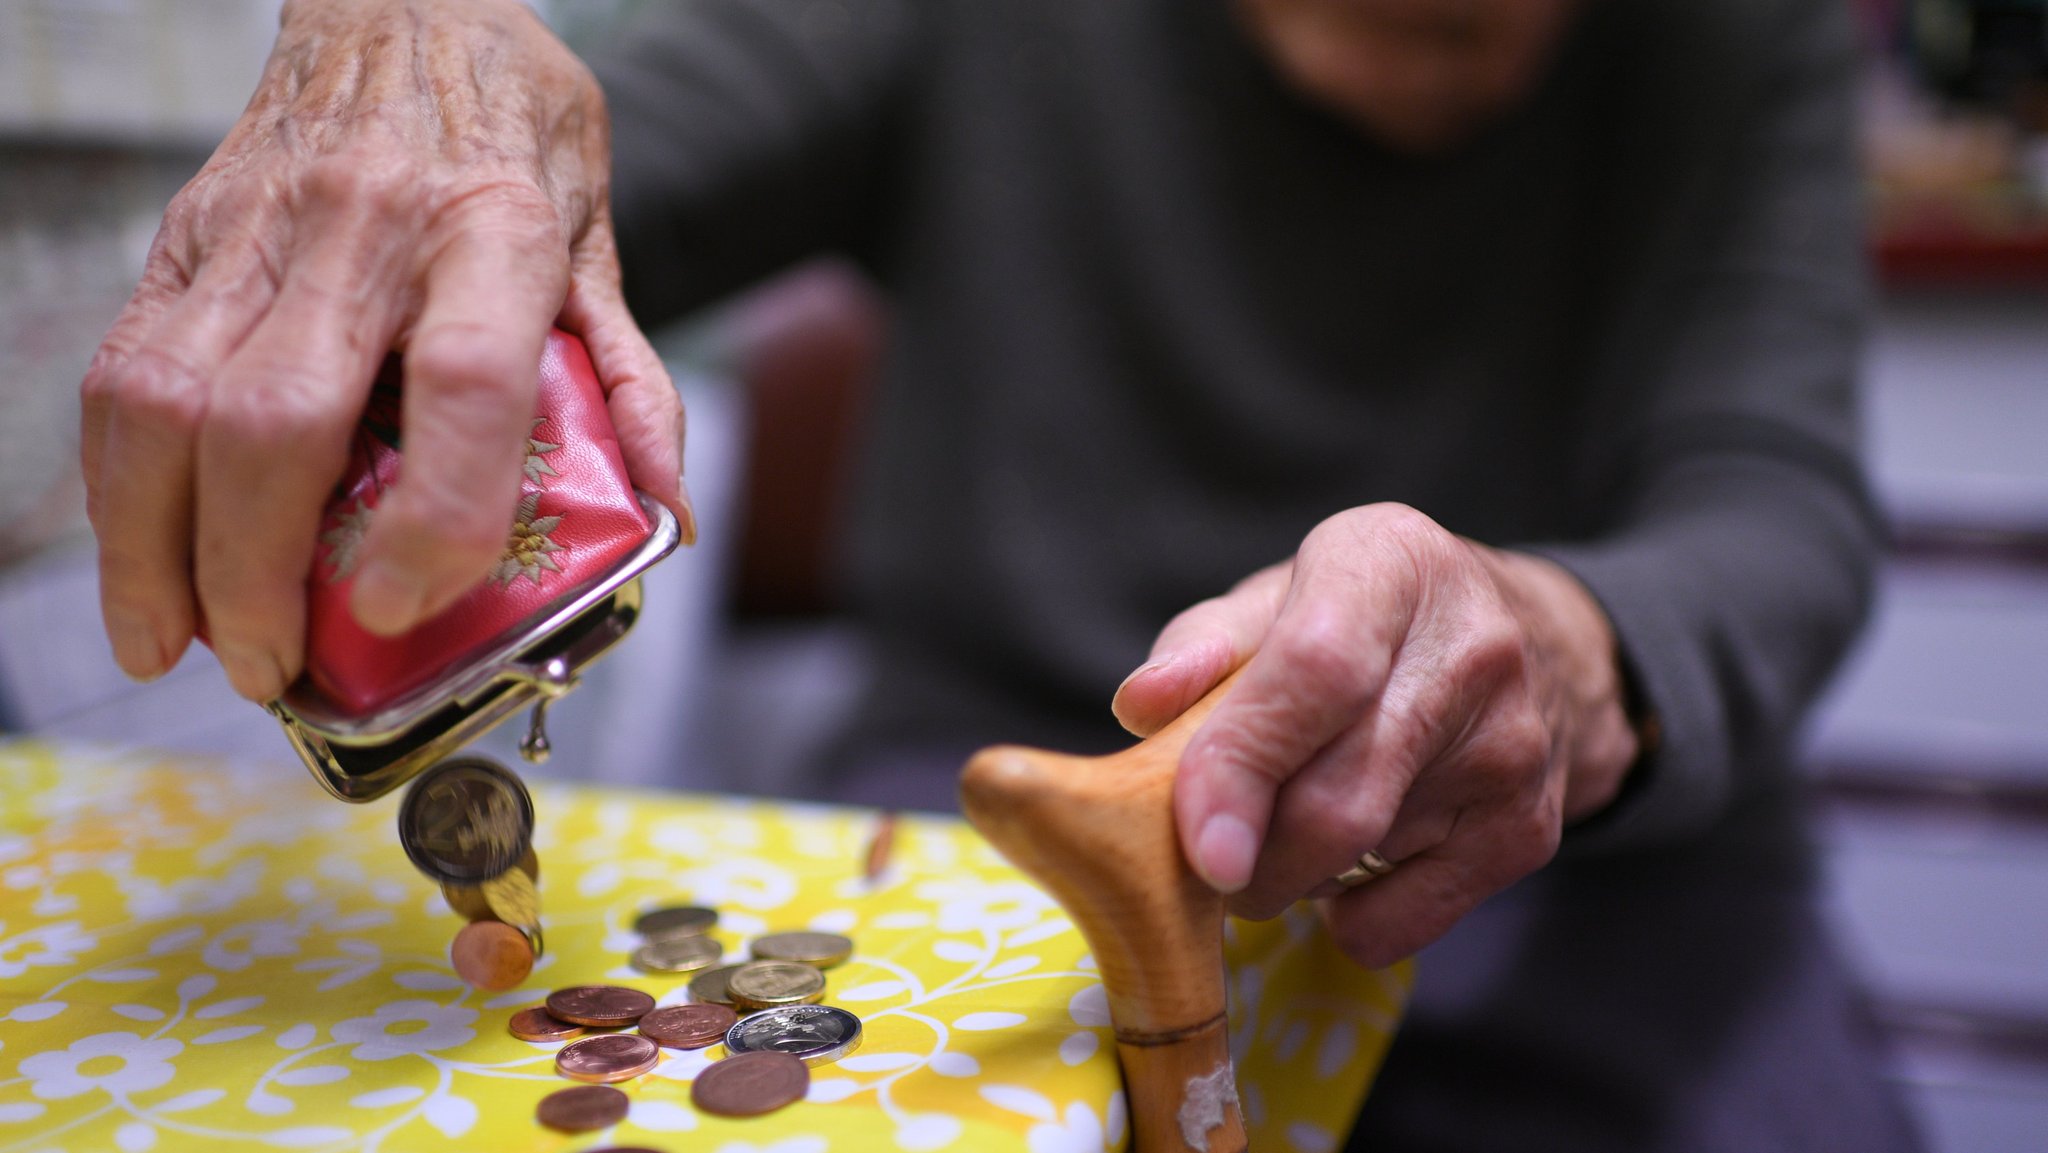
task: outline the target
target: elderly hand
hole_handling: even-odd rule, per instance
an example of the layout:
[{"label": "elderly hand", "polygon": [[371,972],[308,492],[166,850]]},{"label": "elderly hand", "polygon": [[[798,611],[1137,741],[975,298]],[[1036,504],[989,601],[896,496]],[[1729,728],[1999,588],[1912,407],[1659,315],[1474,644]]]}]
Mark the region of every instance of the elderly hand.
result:
[{"label": "elderly hand", "polygon": [[345,465],[347,441],[381,360],[394,348],[405,354],[404,469],[367,538],[351,608],[369,629],[396,634],[446,607],[483,576],[505,545],[535,402],[539,353],[552,323],[583,337],[604,387],[632,479],[692,524],[680,479],[681,413],[668,375],[624,307],[608,211],[609,125],[595,80],[525,7],[514,0],[370,0],[348,3],[291,2],[258,92],[219,150],[169,207],[134,296],[107,336],[84,382],[84,457],[90,514],[99,537],[103,611],[117,661],[132,676],[150,679],[175,665],[201,621],[237,692],[256,701],[277,696],[301,669],[307,580],[321,508]]},{"label": "elderly hand", "polygon": [[[1349,956],[1368,967],[1391,963],[1439,937],[1481,901],[1550,860],[1565,822],[1598,810],[1614,796],[1638,748],[1624,709],[1614,638],[1604,614],[1577,580],[1550,562],[1469,543],[1405,506],[1374,505],[1334,515],[1309,534],[1293,561],[1256,573],[1225,595],[1185,610],[1162,630],[1150,659],[1121,686],[1113,708],[1131,731],[1149,736],[1242,664],[1245,672],[1186,746],[1175,786],[1176,820],[1190,863],[1243,917],[1271,917],[1303,897],[1320,897],[1334,937]],[[1371,849],[1398,866],[1392,873],[1348,891],[1331,882]]]}]

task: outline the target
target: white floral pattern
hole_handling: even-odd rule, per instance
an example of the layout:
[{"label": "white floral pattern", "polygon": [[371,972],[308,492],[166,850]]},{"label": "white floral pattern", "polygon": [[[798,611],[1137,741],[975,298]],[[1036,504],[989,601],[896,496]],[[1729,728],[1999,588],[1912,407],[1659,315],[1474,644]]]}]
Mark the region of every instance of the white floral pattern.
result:
[{"label": "white floral pattern", "polygon": [[[809,1100],[767,1118],[735,1121],[697,1114],[688,1085],[716,1053],[673,1053],[636,1085],[628,1120],[584,1144],[786,1153],[870,1152],[1059,1153],[1121,1149],[1129,1135],[1103,995],[1091,958],[1059,908],[956,821],[904,819],[892,868],[872,886],[855,869],[872,817],[852,811],[536,787],[548,954],[524,989],[481,995],[451,978],[445,948],[459,922],[394,845],[387,806],[341,806],[284,762],[241,769],[0,743],[0,894],[0,1150],[226,1148],[560,1151],[563,1139],[533,1125],[533,1104],[554,1088],[553,1047],[510,1038],[505,1020],[558,985],[605,980],[644,988],[666,1004],[686,999],[686,981],[643,977],[622,964],[636,910],[679,899],[720,905],[727,954],[741,956],[752,933],[809,926],[852,934],[861,951],[830,974],[830,998],[862,1016],[867,1038],[858,1054],[816,1072]],[[1343,963],[1305,910],[1275,922],[1231,928],[1233,1039],[1256,1148],[1295,1149],[1304,1134],[1339,1134],[1378,1061],[1405,998],[1405,972],[1364,974]]]}]

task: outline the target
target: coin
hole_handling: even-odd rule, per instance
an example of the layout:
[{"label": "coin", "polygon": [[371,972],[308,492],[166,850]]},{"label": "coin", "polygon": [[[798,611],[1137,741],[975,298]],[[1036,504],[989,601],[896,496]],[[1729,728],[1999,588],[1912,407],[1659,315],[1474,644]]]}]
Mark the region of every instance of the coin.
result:
[{"label": "coin", "polygon": [[568,1040],[582,1035],[585,1030],[583,1026],[559,1020],[542,1008],[537,1006],[521,1010],[513,1015],[508,1023],[508,1031],[518,1039],[533,1042],[554,1042]]},{"label": "coin", "polygon": [[535,881],[522,870],[514,868],[498,876],[482,882],[479,889],[497,919],[516,926],[538,925],[539,917],[539,901]]},{"label": "coin", "polygon": [[810,1065],[836,1060],[850,1053],[861,1043],[862,1024],[854,1014],[838,1007],[809,1004],[800,1004],[768,1009],[738,1021],[726,1034],[726,1047],[734,1054],[765,1052],[787,1053]]},{"label": "coin", "polygon": [[478,921],[465,926],[455,937],[450,952],[452,966],[459,977],[472,987],[493,991],[515,988],[531,973],[534,960],[534,950],[526,935],[516,928],[496,921]]},{"label": "coin", "polygon": [[732,1117],[754,1116],[774,1111],[803,1098],[807,1092],[810,1080],[809,1070],[801,1060],[779,1052],[752,1052],[732,1056],[711,1065],[698,1073],[692,1084],[691,1101],[702,1112]]},{"label": "coin", "polygon": [[414,781],[401,804],[398,819],[399,840],[410,861],[431,879],[446,884],[477,884],[514,868],[528,852],[534,817],[531,799],[519,778],[497,763],[481,757],[457,757],[435,764]]},{"label": "coin", "polygon": [[636,948],[631,956],[631,964],[643,973],[676,973],[694,971],[716,962],[722,956],[722,945],[708,936],[690,935],[655,939]]},{"label": "coin", "polygon": [[689,981],[688,994],[695,1002],[730,1006],[734,1004],[727,986],[729,977],[744,965],[734,965],[719,966],[699,972]]},{"label": "coin", "polygon": [[757,959],[802,962],[823,970],[846,961],[853,951],[853,943],[849,938],[836,934],[812,932],[781,932],[762,936],[754,940],[751,946],[751,955]]},{"label": "coin", "polygon": [[630,1100],[623,1092],[607,1085],[589,1084],[555,1091],[541,1100],[536,1108],[536,1116],[541,1125],[567,1133],[578,1133],[607,1128],[622,1121],[628,1113]]},{"label": "coin", "polygon": [[642,1017],[638,1024],[639,1032],[666,1048],[699,1049],[718,1043],[737,1020],[736,1012],[727,1006],[707,1004],[685,1004],[658,1008]]},{"label": "coin", "polygon": [[492,909],[480,886],[442,883],[440,888],[446,902],[455,913],[469,921],[493,918]]},{"label": "coin", "polygon": [[727,979],[727,992],[736,1007],[749,1010],[813,1002],[821,1000],[827,985],[823,974],[810,965],[786,961],[754,961],[741,966]]},{"label": "coin", "polygon": [[655,909],[640,914],[634,924],[635,931],[650,937],[707,933],[717,923],[716,910],[695,906],[675,906]]},{"label": "coin", "polygon": [[626,1080],[651,1070],[659,1060],[660,1049],[652,1039],[634,1034],[605,1034],[574,1041],[556,1052],[557,1073],[572,1080],[595,1083],[608,1083]]},{"label": "coin", "polygon": [[546,1011],[559,1020],[593,1027],[620,1027],[632,1024],[655,1007],[654,997],[640,991],[616,986],[586,986],[569,987],[551,992],[545,1000]]}]

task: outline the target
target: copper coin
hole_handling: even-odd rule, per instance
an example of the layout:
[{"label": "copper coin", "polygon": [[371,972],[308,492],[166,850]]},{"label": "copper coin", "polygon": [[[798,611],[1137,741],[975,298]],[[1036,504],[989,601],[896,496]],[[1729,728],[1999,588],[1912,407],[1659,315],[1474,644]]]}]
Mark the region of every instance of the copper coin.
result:
[{"label": "copper coin", "polygon": [[796,1057],[781,1052],[755,1052],[736,1055],[717,1062],[700,1072],[692,1083],[691,1100],[700,1111],[731,1117],[754,1116],[774,1111],[802,1099],[807,1092],[810,1080],[808,1067]]},{"label": "copper coin", "polygon": [[734,1004],[728,988],[728,982],[731,975],[744,966],[740,965],[725,965],[699,972],[690,981],[688,987],[689,996],[696,1002],[730,1006]]},{"label": "copper coin", "polygon": [[625,1093],[607,1085],[591,1084],[559,1090],[542,1099],[535,1110],[539,1124],[567,1133],[578,1133],[603,1129],[617,1124],[627,1116],[631,1102]]},{"label": "copper coin", "polygon": [[750,950],[754,959],[800,962],[821,969],[830,968],[847,960],[853,951],[853,942],[849,938],[836,934],[813,932],[784,932],[761,936],[753,941]]},{"label": "copper coin", "polygon": [[456,936],[451,946],[451,962],[457,975],[472,987],[488,990],[515,989],[531,972],[534,960],[534,949],[525,934],[515,927],[494,921],[478,921],[465,926]]},{"label": "copper coin", "polygon": [[762,960],[744,964],[728,978],[727,991],[737,1008],[749,1010],[818,1002],[822,999],[826,988],[826,979],[814,966],[797,962]]},{"label": "copper coin", "polygon": [[533,1042],[553,1042],[569,1040],[583,1035],[585,1028],[580,1025],[561,1021],[550,1014],[542,1007],[531,1007],[514,1014],[508,1023],[508,1031],[518,1039]]},{"label": "copper coin", "polygon": [[713,939],[702,934],[655,938],[635,949],[629,958],[633,967],[643,973],[663,974],[695,971],[716,962],[722,956],[722,945]]},{"label": "copper coin", "polygon": [[559,989],[549,994],[545,1002],[546,1010],[557,1019],[582,1025],[598,1027],[620,1027],[632,1024],[655,1007],[654,997],[640,991],[616,986],[597,986],[587,985]]},{"label": "copper coin", "polygon": [[660,1049],[652,1039],[634,1034],[605,1034],[574,1041],[556,1053],[556,1067],[559,1074],[573,1080],[596,1083],[608,1083],[626,1080],[647,1072],[659,1061]]},{"label": "copper coin", "polygon": [[722,1040],[726,1032],[737,1020],[737,1014],[727,1006],[712,1004],[686,1004],[659,1008],[642,1017],[638,1026],[640,1033],[665,1047],[683,1049],[701,1049]]},{"label": "copper coin", "polygon": [[676,906],[651,910],[639,914],[634,925],[635,931],[649,937],[707,933],[717,922],[716,910],[695,906]]}]

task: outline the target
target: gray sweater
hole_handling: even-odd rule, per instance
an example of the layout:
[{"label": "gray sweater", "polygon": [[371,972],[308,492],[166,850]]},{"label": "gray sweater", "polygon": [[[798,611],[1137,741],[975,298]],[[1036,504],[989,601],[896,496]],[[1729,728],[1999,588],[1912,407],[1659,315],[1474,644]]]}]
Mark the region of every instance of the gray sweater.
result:
[{"label": "gray sweater", "polygon": [[1589,5],[1534,98],[1450,156],[1393,153],[1288,89],[1216,0],[695,0],[653,6],[598,66],[615,115],[616,205],[630,300],[645,323],[673,317],[810,253],[836,249],[861,259],[891,292],[896,323],[855,507],[847,589],[883,656],[857,740],[869,748],[940,750],[939,763],[988,740],[1027,740],[1085,750],[1122,744],[1106,702],[1170,614],[1289,554],[1318,519],[1358,503],[1402,500],[1476,540],[1546,552],[1580,576],[1611,615],[1642,702],[1660,717],[1665,740],[1618,805],[1569,837],[1578,852],[1694,837],[1746,796],[1782,785],[1785,740],[1863,616],[1877,531],[1858,472],[1851,390],[1866,291],[1849,111],[1852,56],[1840,7],[1808,0],[1643,0]]}]

